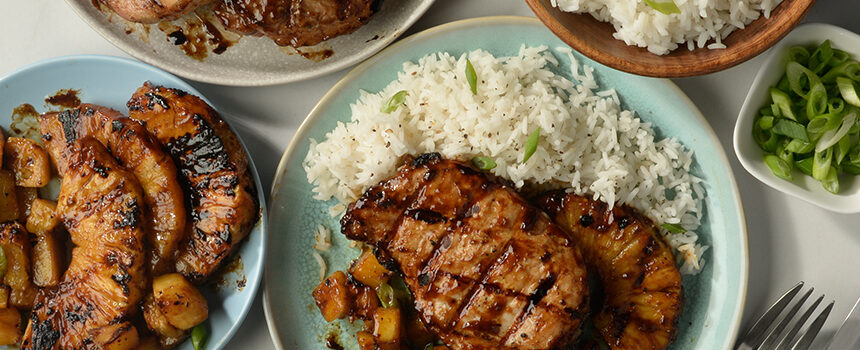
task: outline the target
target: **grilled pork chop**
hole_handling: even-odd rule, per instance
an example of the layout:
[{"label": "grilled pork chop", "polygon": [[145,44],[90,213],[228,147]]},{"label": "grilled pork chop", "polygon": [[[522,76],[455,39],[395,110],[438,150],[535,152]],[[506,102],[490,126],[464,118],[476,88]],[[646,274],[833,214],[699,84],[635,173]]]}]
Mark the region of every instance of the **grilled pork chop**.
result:
[{"label": "grilled pork chop", "polygon": [[186,194],[190,197],[191,230],[178,255],[176,269],[190,280],[199,282],[209,276],[222,263],[247,235],[258,218],[259,205],[244,149],[236,136],[214,109],[201,99],[180,90],[151,85],[147,82],[136,91],[128,103],[131,118],[141,121],[146,127],[167,150],[178,166]]},{"label": "grilled pork chop", "polygon": [[373,7],[376,0],[224,0],[213,10],[226,29],[245,35],[265,35],[271,38],[279,45],[296,47],[313,45],[336,36],[352,32],[368,21],[374,11]]},{"label": "grilled pork chop", "polygon": [[384,264],[399,268],[415,298],[415,305],[423,322],[449,346],[455,349],[553,349],[571,345],[587,313],[588,297],[587,276],[583,261],[567,234],[549,220],[547,216],[527,203],[510,187],[460,162],[444,160],[437,154],[423,154],[401,167],[395,176],[367,190],[349,209],[341,221],[342,231],[348,238],[363,241],[375,246]]},{"label": "grilled pork chop", "polygon": [[68,150],[69,169],[63,176],[57,211],[75,246],[70,264],[58,286],[40,291],[23,339],[22,349],[77,349],[96,346],[108,349],[112,341],[129,341],[128,338],[137,338],[137,331],[129,322],[130,316],[134,313],[141,298],[147,279],[145,268],[143,196],[141,187],[133,174],[119,165],[98,141],[89,138],[76,141]]},{"label": "grilled pork chop", "polygon": [[83,104],[76,108],[60,112],[50,112],[40,116],[40,130],[47,149],[56,163],[59,173],[64,174],[68,170],[67,150],[75,140],[90,137],[94,138],[104,145],[121,164],[133,172],[144,190],[145,208],[153,229],[148,233],[150,252],[149,262],[151,272],[155,275],[173,271],[174,257],[186,232],[186,217],[184,193],[178,183],[177,169],[173,161],[150,134],[143,125],[109,108],[88,104]]}]

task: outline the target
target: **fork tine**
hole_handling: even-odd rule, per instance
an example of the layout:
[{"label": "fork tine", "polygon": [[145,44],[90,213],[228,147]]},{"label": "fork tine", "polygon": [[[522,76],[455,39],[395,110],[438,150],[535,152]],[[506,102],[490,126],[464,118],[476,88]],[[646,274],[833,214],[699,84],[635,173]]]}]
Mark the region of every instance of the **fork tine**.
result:
[{"label": "fork tine", "polygon": [[792,350],[805,350],[809,348],[813,342],[814,338],[816,337],[830,313],[834,305],[833,300],[821,313],[813,322],[806,331],[804,335],[798,340],[792,348]]},{"label": "fork tine", "polygon": [[792,342],[799,334],[801,329],[804,324],[809,318],[824,298],[824,295],[821,295],[800,317],[789,331],[785,334],[783,338],[780,342],[774,349],[787,349]]},{"label": "fork tine", "polygon": [[783,295],[756,321],[744,337],[745,341],[742,343],[752,348],[758,348],[765,339],[766,331],[776,318],[795,296],[803,286],[805,282],[800,282],[798,283]]},{"label": "fork tine", "polygon": [[771,331],[762,343],[760,347],[764,349],[770,348],[775,342],[779,341],[781,336],[783,336],[783,331],[810,296],[815,288],[811,288],[799,299]]}]

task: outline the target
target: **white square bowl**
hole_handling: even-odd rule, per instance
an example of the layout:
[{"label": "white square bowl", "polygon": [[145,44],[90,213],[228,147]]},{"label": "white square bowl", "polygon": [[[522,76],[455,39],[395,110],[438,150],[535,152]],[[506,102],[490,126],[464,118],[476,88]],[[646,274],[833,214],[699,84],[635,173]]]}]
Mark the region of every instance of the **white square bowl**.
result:
[{"label": "white square bowl", "polygon": [[789,181],[776,177],[763,161],[765,153],[755,142],[752,135],[752,128],[758,110],[766,105],[769,97],[768,88],[775,85],[784,73],[787,62],[787,50],[794,45],[816,46],[825,40],[830,40],[832,46],[850,53],[854,59],[860,59],[860,35],[835,26],[824,24],[806,24],[798,27],[771,49],[763,65],[757,74],[741,109],[735,126],[733,138],[734,150],[743,167],[757,179],[773,188],[829,210],[842,213],[860,213],[860,180],[850,174],[840,176],[840,193],[834,194],[826,191],[818,181],[794,168],[793,181]]}]

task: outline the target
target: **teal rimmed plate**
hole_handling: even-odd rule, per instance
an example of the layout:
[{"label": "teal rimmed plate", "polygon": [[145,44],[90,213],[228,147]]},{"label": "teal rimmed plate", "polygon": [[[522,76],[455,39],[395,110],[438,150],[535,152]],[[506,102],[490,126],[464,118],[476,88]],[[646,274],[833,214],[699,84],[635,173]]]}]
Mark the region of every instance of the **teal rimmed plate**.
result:
[{"label": "teal rimmed plate", "polygon": [[[276,232],[270,236],[270,253],[266,260],[264,306],[269,327],[275,343],[282,349],[300,349],[323,348],[327,338],[333,334],[346,349],[356,349],[355,326],[342,321],[328,324],[323,320],[311,297],[312,290],[318,283],[318,267],[312,255],[315,228],[319,223],[333,229],[333,249],[325,255],[331,271],[344,268],[358,253],[338,231],[338,220],[328,215],[328,207],[335,203],[315,200],[301,164],[309,148],[309,138],[320,140],[340,121],[348,121],[351,115],[349,105],[358,99],[360,90],[377,92],[394,80],[404,61],[412,61],[431,53],[445,51],[456,56],[479,48],[498,56],[515,55],[523,44],[530,46],[546,45],[551,49],[567,46],[535,19],[522,17],[484,17],[449,23],[413,35],[393,45],[357,67],[328,92],[301,125],[281,160],[272,190],[271,223]],[[580,63],[594,67],[597,80],[602,87],[616,89],[625,108],[635,110],[643,120],[652,122],[660,136],[677,138],[694,153],[696,162],[692,171],[703,179],[707,193],[705,218],[699,232],[702,241],[712,247],[705,253],[706,265],[700,275],[684,277],[686,301],[677,339],[670,349],[728,349],[733,345],[739,326],[747,288],[748,260],[746,228],[737,187],[725,154],[715,134],[700,112],[678,87],[668,80],[640,77],[611,69],[575,53]],[[559,71],[566,71],[570,64],[565,54],[555,53],[561,64]]]},{"label": "teal rimmed plate", "polygon": [[[44,99],[62,89],[79,89],[78,97],[84,102],[106,106],[127,114],[126,103],[136,89],[148,80],[157,85],[178,88],[207,100],[201,93],[180,79],[157,68],[129,59],[107,56],[85,55],[59,57],[28,65],[0,78],[0,127],[9,132],[12,111],[18,106],[25,103],[32,105],[39,112],[58,108],[46,104]],[[215,350],[224,348],[241,324],[252,304],[260,283],[265,245],[267,214],[265,196],[253,160],[248,153],[249,163],[257,188],[261,211],[260,219],[233,257],[238,259],[221,273],[216,273],[213,284],[200,288],[208,300],[209,316],[207,323],[209,337],[203,349]],[[194,349],[190,341],[186,341],[177,348],[181,350]]]}]

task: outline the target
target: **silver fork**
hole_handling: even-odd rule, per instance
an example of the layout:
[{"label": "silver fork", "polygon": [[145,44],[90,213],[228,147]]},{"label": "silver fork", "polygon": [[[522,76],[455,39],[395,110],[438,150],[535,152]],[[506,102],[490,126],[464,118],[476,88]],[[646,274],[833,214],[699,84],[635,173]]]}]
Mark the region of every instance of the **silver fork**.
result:
[{"label": "silver fork", "polygon": [[823,300],[824,294],[819,297],[796,319],[791,327],[786,332],[786,328],[813,292],[814,288],[810,288],[788,311],[782,318],[779,317],[782,312],[800,292],[805,283],[799,282],[776,301],[753,325],[735,350],[747,350],[758,349],[762,350],[781,349],[801,350],[808,349],[819,332],[830,313],[834,304],[833,300],[824,308],[807,328],[801,330],[803,326]]}]

